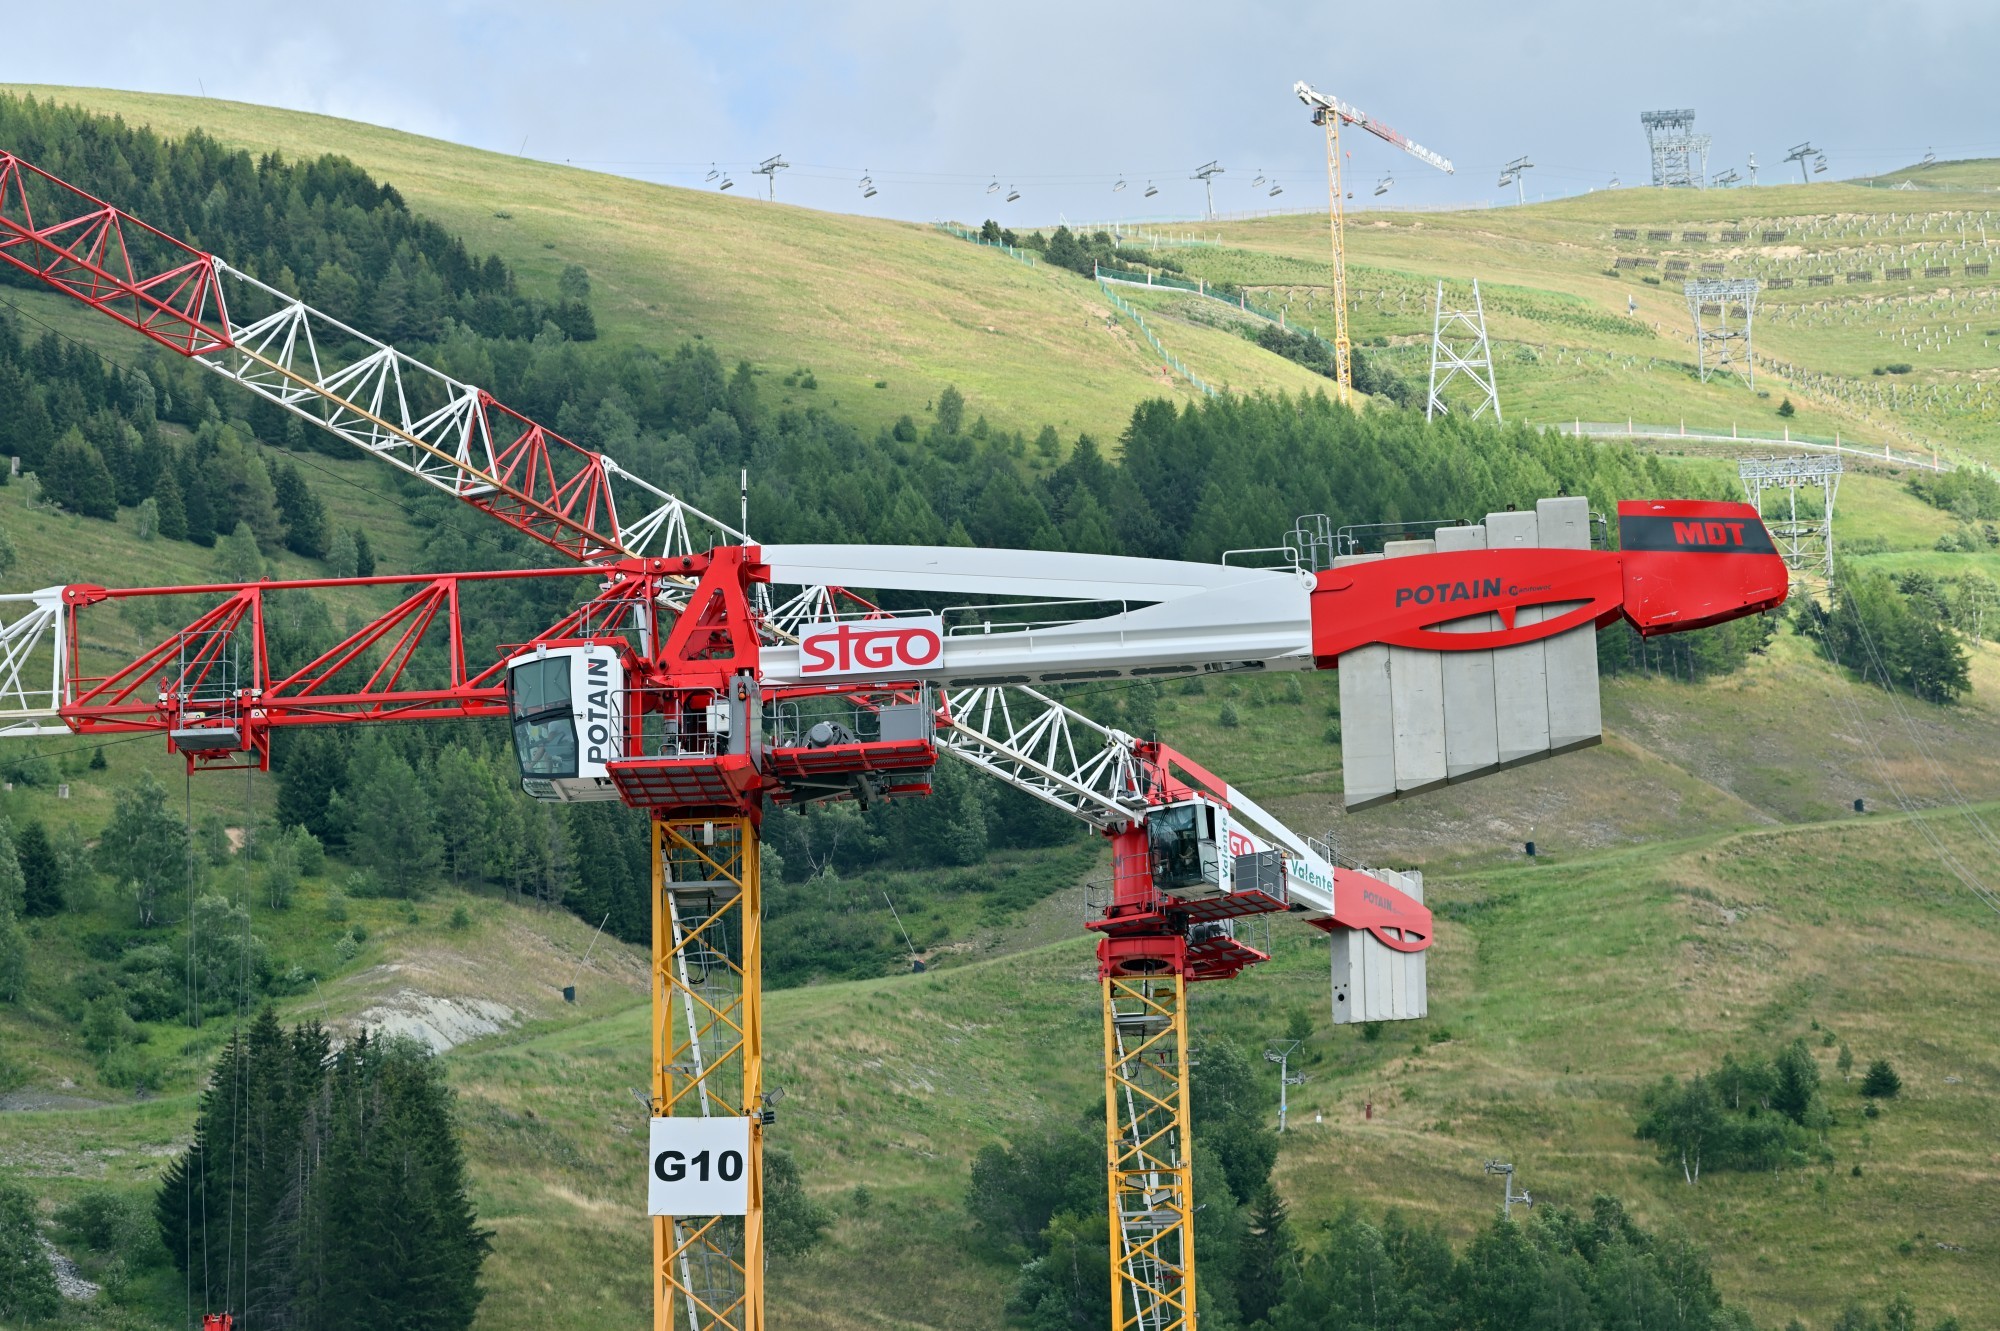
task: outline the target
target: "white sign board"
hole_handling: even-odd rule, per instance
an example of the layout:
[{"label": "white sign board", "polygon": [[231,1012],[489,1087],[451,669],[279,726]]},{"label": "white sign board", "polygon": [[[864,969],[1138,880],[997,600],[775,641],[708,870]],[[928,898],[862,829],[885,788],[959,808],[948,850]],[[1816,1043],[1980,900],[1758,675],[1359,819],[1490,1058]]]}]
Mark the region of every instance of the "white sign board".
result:
[{"label": "white sign board", "polygon": [[745,1117],[654,1117],[651,1122],[648,1162],[649,1214],[656,1216],[746,1215],[748,1208],[750,1164],[750,1120]]},{"label": "white sign board", "polygon": [[937,670],[942,664],[944,630],[941,616],[903,616],[807,625],[799,630],[800,674],[803,678],[829,678],[858,676],[907,677]]}]

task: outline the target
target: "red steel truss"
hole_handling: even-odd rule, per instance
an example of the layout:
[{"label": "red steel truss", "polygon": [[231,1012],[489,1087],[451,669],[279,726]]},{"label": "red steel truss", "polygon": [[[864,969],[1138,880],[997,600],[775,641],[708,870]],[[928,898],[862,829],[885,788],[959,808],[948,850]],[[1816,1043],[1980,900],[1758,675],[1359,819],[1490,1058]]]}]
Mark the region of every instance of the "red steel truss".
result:
[{"label": "red steel truss", "polygon": [[230,345],[226,309],[212,258],[9,153],[0,152],[0,258],[181,354],[196,357]]},{"label": "red steel truss", "polygon": [[[605,576],[599,568],[554,569],[117,589],[78,584],[63,591],[70,688],[59,715],[78,734],[160,732],[196,766],[269,765],[269,731],[283,726],[504,716],[503,660],[475,669],[466,659],[460,594],[467,584],[528,578]],[[273,678],[266,636],[266,599],[275,592],[360,586],[399,586],[413,589],[399,603],[284,677]],[[92,606],[149,597],[218,596],[220,600],[122,667],[100,676],[85,673],[81,616]],[[543,640],[619,632],[629,621],[629,605],[654,592],[665,577],[650,560],[621,563],[598,595],[542,635]],[[442,644],[442,679],[434,667],[417,668],[417,652],[427,644]]]},{"label": "red steel truss", "polygon": [[741,539],[724,525],[501,403],[485,390],[451,378],[128,214],[9,152],[0,151],[0,260],[209,369],[579,561],[594,563],[692,550],[688,520]]}]

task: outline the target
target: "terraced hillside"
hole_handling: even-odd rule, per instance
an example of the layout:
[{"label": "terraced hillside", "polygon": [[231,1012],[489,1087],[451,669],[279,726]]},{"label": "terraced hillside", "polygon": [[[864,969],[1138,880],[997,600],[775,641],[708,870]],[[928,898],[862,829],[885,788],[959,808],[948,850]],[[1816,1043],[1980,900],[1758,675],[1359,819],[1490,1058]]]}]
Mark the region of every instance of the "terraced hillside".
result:
[{"label": "terraced hillside", "polygon": [[[1521,419],[1551,424],[1574,419],[1765,430],[1919,443],[1990,461],[2000,457],[2000,282],[1991,267],[2000,243],[2000,163],[1962,162],[1860,182],[1699,191],[1621,189],[1520,208],[1412,214],[1368,211],[1349,223],[1356,342],[1381,343],[1401,371],[1419,379],[1426,370],[1435,281],[1447,280],[1447,300],[1469,304],[1471,279],[1480,281],[1506,409]],[[1260,305],[1287,310],[1291,323],[1330,331],[1323,213],[1206,226],[1215,243],[1158,250],[1190,275],[1242,287]],[[1756,329],[1760,396],[1751,396],[1734,376],[1702,385],[1692,373],[1694,341],[1681,283],[1700,277],[1755,277],[1763,283]],[[1793,418],[1774,414],[1785,396],[1799,409]]]}]

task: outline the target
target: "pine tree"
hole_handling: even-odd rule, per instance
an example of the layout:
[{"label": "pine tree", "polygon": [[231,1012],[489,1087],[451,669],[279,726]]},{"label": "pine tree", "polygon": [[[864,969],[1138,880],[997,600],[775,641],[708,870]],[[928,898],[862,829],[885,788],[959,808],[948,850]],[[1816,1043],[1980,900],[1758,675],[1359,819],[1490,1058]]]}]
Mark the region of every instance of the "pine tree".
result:
[{"label": "pine tree", "polygon": [[430,794],[411,765],[395,753],[384,753],[375,760],[372,770],[351,793],[353,824],[350,852],[362,863],[374,869],[397,895],[412,895],[436,867],[442,851]]},{"label": "pine tree", "polygon": [[50,1264],[40,1244],[40,1228],[35,1199],[26,1189],[10,1181],[0,1181],[0,1324],[20,1326],[56,1316],[63,1302]]},{"label": "pine tree", "polygon": [[118,502],[115,482],[99,451],[86,440],[80,431],[72,427],[56,443],[39,471],[44,497],[67,511],[98,519],[110,519],[116,516]]},{"label": "pine tree", "polygon": [[470,1325],[482,1295],[476,1280],[490,1245],[490,1233],[479,1229],[465,1186],[463,1157],[451,1123],[451,1097],[440,1069],[424,1050],[406,1041],[380,1041],[362,1037],[341,1050],[312,1109],[312,1150],[320,1162],[300,1206],[295,1277],[297,1325],[312,1331],[358,1326],[396,1327],[400,1331],[461,1331]]},{"label": "pine tree", "polygon": [[308,729],[284,736],[286,743],[278,750],[276,815],[281,826],[302,826],[324,845],[339,847],[345,828],[335,816],[334,795],[346,787],[348,776],[347,754],[344,741],[329,730]]},{"label": "pine tree", "polygon": [[15,840],[15,849],[23,880],[24,892],[24,913],[30,916],[50,916],[59,912],[64,904],[61,866],[44,824],[39,820],[31,820],[24,824]]},{"label": "pine tree", "polygon": [[1287,1209],[1273,1186],[1267,1182],[1253,1200],[1248,1218],[1249,1234],[1243,1247],[1238,1285],[1238,1302],[1244,1318],[1251,1323],[1264,1318],[1278,1302],[1292,1258],[1292,1245],[1287,1222]]},{"label": "pine tree", "polygon": [[362,577],[374,576],[376,569],[376,562],[368,536],[364,529],[356,528],[353,532],[353,538],[356,550],[355,576]]},{"label": "pine tree", "polygon": [[174,540],[190,540],[188,517],[175,467],[170,464],[162,468],[155,483],[152,497],[158,508],[158,532],[161,537]]},{"label": "pine tree", "polygon": [[1776,1060],[1777,1086],[1771,1097],[1771,1108],[1802,1124],[1808,1104],[1820,1083],[1819,1067],[1801,1037],[1782,1052]]},{"label": "pine tree", "polygon": [[177,478],[182,500],[187,541],[202,547],[213,547],[216,537],[216,516],[207,485],[195,460],[193,449],[183,449],[179,457]]},{"label": "pine tree", "polygon": [[1893,1098],[1899,1094],[1902,1080],[1886,1057],[1872,1061],[1862,1083],[1861,1094],[1871,1098]]},{"label": "pine tree", "polygon": [[276,501],[285,526],[285,545],[295,553],[311,558],[319,558],[327,552],[327,520],[323,504],[311,490],[299,469],[288,460],[280,459],[271,469]]}]

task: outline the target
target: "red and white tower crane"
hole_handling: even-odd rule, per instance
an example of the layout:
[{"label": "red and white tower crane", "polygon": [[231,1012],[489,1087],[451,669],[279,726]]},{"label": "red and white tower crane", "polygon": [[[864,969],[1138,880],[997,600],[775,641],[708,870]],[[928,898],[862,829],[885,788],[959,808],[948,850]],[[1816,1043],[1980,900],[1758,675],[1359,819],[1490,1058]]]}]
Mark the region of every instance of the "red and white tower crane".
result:
[{"label": "red and white tower crane", "polygon": [[[758,823],[768,807],[925,794],[940,750],[1075,814],[1112,840],[1113,894],[1097,931],[1104,1025],[1115,1327],[1162,1331],[1195,1326],[1185,987],[1268,959],[1236,936],[1234,921],[1258,914],[1294,915],[1332,935],[1335,1020],[1421,1016],[1431,922],[1417,877],[1345,867],[1225,782],[1167,746],[1089,722],[1042,689],[1087,680],[1346,667],[1350,803],[1390,798],[1593,741],[1595,678],[1570,648],[1621,616],[1646,635],[1699,627],[1780,604],[1787,572],[1749,505],[1674,501],[1620,504],[1620,550],[1592,548],[1581,500],[1558,500],[1374,555],[1264,570],[1099,555],[898,546],[763,545],[463,385],[0,151],[0,259],[571,557],[573,568],[157,588],[56,587],[0,599],[20,609],[0,629],[0,734],[157,732],[194,767],[268,765],[272,731],[291,726],[489,717],[510,724],[526,793],[548,801],[619,800],[651,811],[653,826],[652,1200],[656,1331],[763,1327],[761,1138],[773,1115],[762,1082]],[[279,675],[266,648],[266,602],[299,589],[369,585],[405,589],[398,604],[308,663]],[[485,583],[583,577],[579,607],[487,663],[467,660],[461,602]],[[134,661],[105,664],[81,632],[86,617],[124,599],[187,595],[208,604]],[[933,608],[887,613],[848,588],[898,592]]]}]

